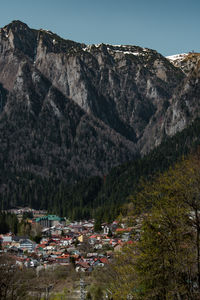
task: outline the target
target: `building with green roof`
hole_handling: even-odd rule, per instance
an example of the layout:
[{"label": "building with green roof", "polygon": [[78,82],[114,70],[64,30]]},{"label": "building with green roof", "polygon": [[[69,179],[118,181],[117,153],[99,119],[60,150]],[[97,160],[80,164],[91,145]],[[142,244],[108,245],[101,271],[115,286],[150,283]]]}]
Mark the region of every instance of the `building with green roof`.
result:
[{"label": "building with green roof", "polygon": [[60,224],[65,224],[65,219],[63,218],[61,218],[55,215],[48,215],[46,216],[41,217],[37,218],[36,219],[36,223],[38,223],[43,227],[50,227]]}]

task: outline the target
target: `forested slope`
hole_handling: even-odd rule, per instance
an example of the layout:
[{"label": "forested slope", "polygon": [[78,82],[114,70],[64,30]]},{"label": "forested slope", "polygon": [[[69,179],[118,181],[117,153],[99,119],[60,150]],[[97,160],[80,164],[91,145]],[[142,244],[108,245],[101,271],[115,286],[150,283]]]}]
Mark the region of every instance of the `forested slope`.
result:
[{"label": "forested slope", "polygon": [[4,170],[0,175],[2,185],[5,189],[1,191],[1,207],[5,209],[12,206],[21,205],[26,205],[37,208],[43,208],[55,213],[77,219],[82,218],[97,217],[108,221],[113,219],[119,214],[121,206],[128,201],[128,196],[137,191],[138,185],[141,178],[147,179],[152,177],[154,174],[165,171],[184,155],[194,150],[200,143],[200,120],[198,119],[190,126],[171,138],[167,138],[158,147],[142,158],[138,158],[123,165],[112,169],[110,173],[103,177],[93,177],[80,181],[76,184],[72,185],[68,185],[63,181],[53,178],[46,179],[28,172],[12,172]]}]

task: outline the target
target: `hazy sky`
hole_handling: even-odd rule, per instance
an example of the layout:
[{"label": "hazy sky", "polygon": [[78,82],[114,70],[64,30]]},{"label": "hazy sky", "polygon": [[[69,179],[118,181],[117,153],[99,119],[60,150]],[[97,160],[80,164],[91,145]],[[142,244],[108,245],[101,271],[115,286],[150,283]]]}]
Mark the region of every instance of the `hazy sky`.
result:
[{"label": "hazy sky", "polygon": [[155,49],[164,55],[169,55],[179,53],[188,52],[192,50],[200,53],[200,0],[192,0],[188,1],[182,0],[137,0],[54,0],[0,0],[0,27],[5,26],[13,20],[20,20],[26,23],[29,27],[38,29],[41,28],[50,30],[65,38],[88,44],[96,43],[125,44],[137,45]]}]

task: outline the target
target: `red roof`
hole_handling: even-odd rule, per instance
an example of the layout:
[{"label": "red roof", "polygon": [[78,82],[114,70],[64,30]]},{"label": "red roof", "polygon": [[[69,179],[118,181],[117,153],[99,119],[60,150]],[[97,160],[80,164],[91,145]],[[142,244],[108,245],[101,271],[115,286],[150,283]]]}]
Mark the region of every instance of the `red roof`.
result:
[{"label": "red roof", "polygon": [[47,246],[43,244],[40,244],[36,247],[39,248],[45,248]]},{"label": "red roof", "polygon": [[97,236],[98,235],[94,235],[90,236],[90,238],[96,238]]},{"label": "red roof", "polygon": [[105,264],[108,264],[109,263],[107,258],[101,258],[100,261]]},{"label": "red roof", "polygon": [[67,256],[57,256],[57,259],[65,259],[69,257],[69,255]]},{"label": "red roof", "polygon": [[118,228],[117,227],[116,232],[128,232],[126,231],[130,232],[132,229],[132,227],[128,227],[126,228]]},{"label": "red roof", "polygon": [[86,262],[77,262],[77,264],[85,268],[89,268],[91,266]]},{"label": "red roof", "polygon": [[116,232],[122,232],[127,231],[123,228],[118,228],[117,227]]},{"label": "red roof", "polygon": [[47,241],[42,241],[41,244],[45,244],[44,245],[48,243]]},{"label": "red roof", "polygon": [[129,240],[131,241],[127,241],[127,244],[133,244],[133,241]]}]

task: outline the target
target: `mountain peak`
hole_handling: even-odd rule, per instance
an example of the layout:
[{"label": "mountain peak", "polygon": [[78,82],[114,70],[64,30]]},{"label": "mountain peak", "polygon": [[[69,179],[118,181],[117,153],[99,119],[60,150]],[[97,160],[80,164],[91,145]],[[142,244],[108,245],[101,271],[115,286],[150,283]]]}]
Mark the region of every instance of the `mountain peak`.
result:
[{"label": "mountain peak", "polygon": [[15,50],[19,50],[27,56],[33,59],[34,56],[35,46],[37,38],[36,32],[28,27],[28,25],[24,23],[19,20],[15,20],[1,29],[0,30],[0,36],[1,46],[5,49]]},{"label": "mountain peak", "polygon": [[28,25],[23,22],[19,20],[13,20],[13,21],[4,27],[3,29],[9,29],[7,30],[11,29],[15,31],[18,30],[25,30],[29,29]]}]

